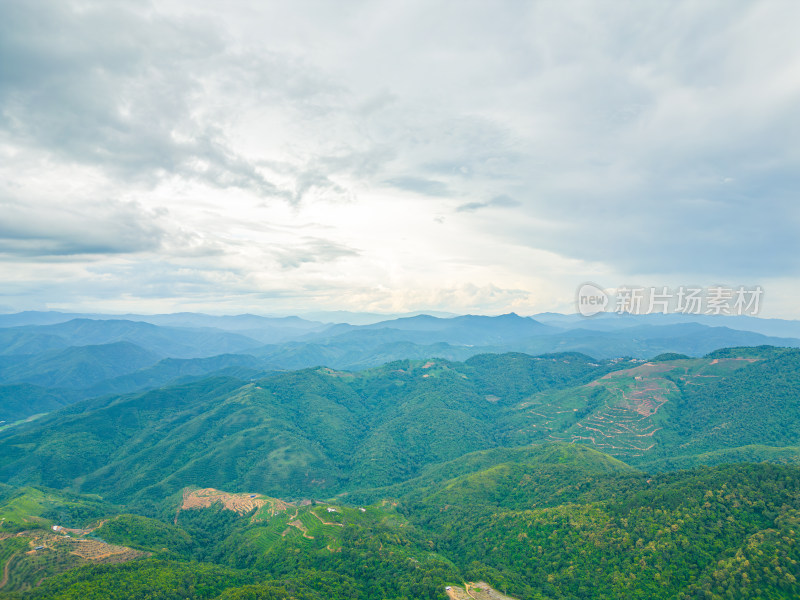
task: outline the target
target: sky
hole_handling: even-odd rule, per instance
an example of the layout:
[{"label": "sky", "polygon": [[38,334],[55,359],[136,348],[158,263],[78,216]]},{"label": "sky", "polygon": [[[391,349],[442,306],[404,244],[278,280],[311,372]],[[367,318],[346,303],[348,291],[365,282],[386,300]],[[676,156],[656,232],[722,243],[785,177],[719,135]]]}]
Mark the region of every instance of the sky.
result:
[{"label": "sky", "polygon": [[395,313],[424,310],[485,314],[575,312],[576,289],[587,281],[609,289],[621,286],[763,286],[762,316],[800,318],[800,36],[800,3],[791,0],[754,2],[498,1],[229,1],[0,0],[0,311],[37,310],[288,314],[333,310]]}]

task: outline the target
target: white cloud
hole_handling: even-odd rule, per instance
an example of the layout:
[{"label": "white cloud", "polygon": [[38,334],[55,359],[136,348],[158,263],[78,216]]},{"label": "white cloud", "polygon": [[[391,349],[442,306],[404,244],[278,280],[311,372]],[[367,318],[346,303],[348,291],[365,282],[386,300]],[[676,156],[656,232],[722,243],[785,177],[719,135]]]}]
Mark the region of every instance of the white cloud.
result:
[{"label": "white cloud", "polygon": [[[538,310],[561,307],[577,284],[601,274],[611,287],[624,279],[771,282],[785,297],[800,269],[798,189],[800,106],[800,46],[794,32],[800,7],[791,2],[619,3],[354,2],[344,7],[324,2],[271,3],[170,0],[146,5],[136,2],[69,2],[5,3],[0,11],[0,183],[6,215],[0,218],[0,273],[15,285],[2,305],[42,305],[57,295],[78,304],[112,302],[116,295],[168,308],[213,304],[215,294],[236,306],[267,312],[277,309],[347,309]],[[71,279],[54,286],[20,272],[33,262],[61,263]]]}]

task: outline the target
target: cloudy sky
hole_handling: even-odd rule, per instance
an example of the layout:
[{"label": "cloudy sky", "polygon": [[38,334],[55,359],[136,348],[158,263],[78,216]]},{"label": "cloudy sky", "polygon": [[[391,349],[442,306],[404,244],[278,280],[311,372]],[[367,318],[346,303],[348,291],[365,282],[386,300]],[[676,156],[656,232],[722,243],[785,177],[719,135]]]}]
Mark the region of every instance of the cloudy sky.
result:
[{"label": "cloudy sky", "polygon": [[0,0],[0,311],[40,309],[164,312],[184,310],[273,314],[336,309],[381,312],[424,310],[479,313],[573,311],[576,287],[589,280],[604,285],[763,285],[765,316],[800,317],[800,39],[796,34],[800,3],[715,1],[659,2],[594,1],[511,2],[359,1],[340,2],[169,0]]}]

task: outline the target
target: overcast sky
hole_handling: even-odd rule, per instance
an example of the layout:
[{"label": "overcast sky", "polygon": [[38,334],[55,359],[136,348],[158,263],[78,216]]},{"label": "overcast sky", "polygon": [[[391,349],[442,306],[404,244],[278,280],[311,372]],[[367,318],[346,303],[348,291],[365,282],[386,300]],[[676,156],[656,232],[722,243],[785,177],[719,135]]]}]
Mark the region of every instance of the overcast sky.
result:
[{"label": "overcast sky", "polygon": [[800,2],[658,1],[446,2],[337,2],[34,0],[0,0],[0,310],[50,309],[152,312],[193,311],[274,314],[336,309],[387,312],[431,309],[462,313],[573,311],[578,285],[762,285],[765,316],[800,317],[800,35]]}]

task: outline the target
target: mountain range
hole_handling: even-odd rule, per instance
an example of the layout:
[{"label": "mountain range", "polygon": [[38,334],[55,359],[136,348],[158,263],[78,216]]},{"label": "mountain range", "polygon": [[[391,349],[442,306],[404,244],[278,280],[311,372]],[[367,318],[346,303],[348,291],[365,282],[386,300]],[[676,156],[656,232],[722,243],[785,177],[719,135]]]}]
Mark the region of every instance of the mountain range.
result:
[{"label": "mountain range", "polygon": [[[603,317],[590,326],[571,316],[440,317],[417,315],[364,325],[315,323],[297,318],[277,323],[257,317],[158,316],[159,323],[113,318],[34,313],[9,317],[0,333],[0,493],[0,599],[185,598],[217,600],[374,598],[529,599],[746,597],[793,598],[800,594],[800,541],[800,349],[796,340],[701,323]],[[293,339],[263,344],[270,326]]]},{"label": "mountain range", "polygon": [[637,359],[598,360],[579,353],[478,355],[462,363],[441,359],[396,361],[360,372],[339,371],[325,367],[273,373],[253,380],[219,375],[142,392],[87,399],[8,430],[0,440],[0,479],[16,485],[38,485],[101,494],[113,500],[150,502],[193,484],[237,491],[256,489],[278,497],[324,496],[392,485],[419,476],[425,468],[475,451],[550,442],[585,444],[633,465],[661,471],[673,464],[702,464],[713,451],[715,463],[725,462],[726,452],[738,460],[745,452],[758,461],[780,455],[782,461],[795,462],[800,436],[800,350],[765,347],[721,350],[698,359],[669,354],[647,362]]},{"label": "mountain range", "polygon": [[[733,317],[691,316],[679,320],[667,315],[628,316],[604,315],[591,319],[566,315],[544,314],[537,319],[515,315],[441,317],[418,315],[361,325],[316,323],[296,317],[220,316],[185,313],[170,315],[83,315],[49,312],[29,312],[0,316],[0,394],[8,393],[7,386],[29,385],[26,405],[10,404],[0,408],[0,420],[15,422],[86,397],[153,389],[166,384],[217,373],[253,378],[268,372],[323,366],[345,370],[365,369],[396,360],[437,357],[459,362],[483,353],[522,352],[535,355],[551,352],[580,352],[596,358],[636,357],[647,358],[669,351],[698,357],[722,347],[766,345],[800,347],[800,339],[768,336],[751,329],[774,330],[777,326],[768,320]],[[727,327],[722,324],[747,327],[751,330]],[[782,323],[781,331],[795,331]]]}]

